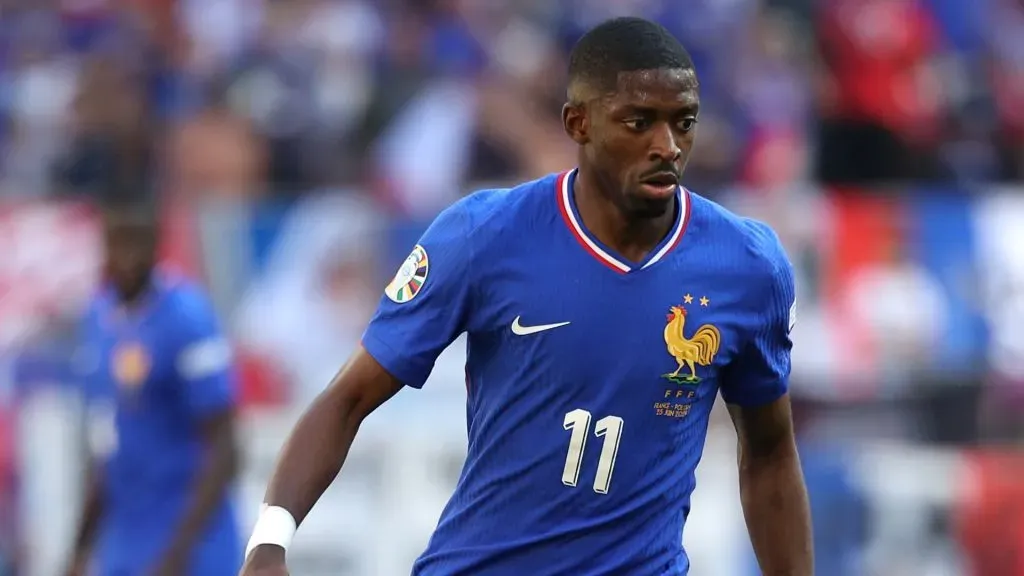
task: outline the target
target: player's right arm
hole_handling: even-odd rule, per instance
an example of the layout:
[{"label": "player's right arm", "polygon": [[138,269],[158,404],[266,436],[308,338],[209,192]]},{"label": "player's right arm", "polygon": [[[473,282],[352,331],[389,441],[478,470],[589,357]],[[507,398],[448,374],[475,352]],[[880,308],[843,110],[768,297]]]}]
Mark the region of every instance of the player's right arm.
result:
[{"label": "player's right arm", "polygon": [[79,329],[80,343],[73,361],[73,368],[86,409],[85,418],[88,455],[88,465],[85,478],[84,500],[67,570],[68,576],[85,576],[105,505],[103,482],[103,462],[113,448],[116,436],[113,419],[113,408],[110,400],[104,392],[99,374],[99,352],[94,346],[94,331],[93,314],[98,313],[91,308]]},{"label": "player's right arm", "polygon": [[[268,487],[264,500],[266,505],[282,508],[290,513],[296,526],[301,523],[312,507],[339,472],[362,421],[375,409],[399,391],[403,384],[384,369],[363,347],[359,347],[329,386],[313,403],[297,424],[283,449]],[[263,544],[254,546],[249,554],[242,574],[248,575],[283,574],[285,547],[279,545]]]},{"label": "player's right arm", "polygon": [[96,536],[104,505],[100,466],[92,463],[88,469],[83,511],[77,528],[70,561],[67,570],[68,576],[85,576],[88,572],[88,568],[92,546]]},{"label": "player's right arm", "polygon": [[438,355],[461,333],[467,329],[472,310],[472,250],[470,218],[464,200],[443,212],[427,231],[387,288],[375,315],[363,336],[362,344],[299,421],[285,445],[269,484],[261,514],[247,548],[247,559],[242,571],[243,576],[276,576],[285,574],[285,552],[295,530],[341,469],[359,427],[366,417],[405,386],[420,388],[426,380]]}]

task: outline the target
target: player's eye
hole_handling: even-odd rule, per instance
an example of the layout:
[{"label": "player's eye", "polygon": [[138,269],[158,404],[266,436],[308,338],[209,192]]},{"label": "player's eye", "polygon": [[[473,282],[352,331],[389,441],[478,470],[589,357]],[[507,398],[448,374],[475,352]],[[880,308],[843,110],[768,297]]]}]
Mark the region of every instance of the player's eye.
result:
[{"label": "player's eye", "polygon": [[649,127],[650,123],[649,121],[643,118],[632,118],[626,120],[623,122],[630,130],[637,131],[641,131]]},{"label": "player's eye", "polygon": [[697,121],[697,117],[687,117],[680,120],[677,125],[679,129],[684,132],[690,132],[695,128]]}]

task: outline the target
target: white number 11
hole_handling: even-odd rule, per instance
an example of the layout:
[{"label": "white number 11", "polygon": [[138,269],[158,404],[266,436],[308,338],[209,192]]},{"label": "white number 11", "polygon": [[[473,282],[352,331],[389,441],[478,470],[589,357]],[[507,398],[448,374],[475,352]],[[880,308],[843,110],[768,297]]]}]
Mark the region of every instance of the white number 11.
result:
[{"label": "white number 11", "polygon": [[[576,487],[578,481],[583,457],[592,417],[590,412],[582,409],[574,409],[564,416],[563,428],[571,433],[562,479],[563,485]],[[612,477],[624,422],[622,418],[615,416],[607,416],[595,422],[594,435],[605,438],[598,463],[593,486],[594,491],[601,494],[607,494]]]}]

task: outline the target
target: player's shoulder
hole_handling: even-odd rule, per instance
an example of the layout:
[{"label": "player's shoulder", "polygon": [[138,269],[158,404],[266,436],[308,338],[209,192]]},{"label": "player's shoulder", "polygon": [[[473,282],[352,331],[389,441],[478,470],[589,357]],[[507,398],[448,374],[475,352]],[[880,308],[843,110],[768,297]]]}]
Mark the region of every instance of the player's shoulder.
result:
[{"label": "player's shoulder", "polygon": [[181,322],[207,322],[213,315],[213,304],[206,290],[201,283],[192,277],[172,268],[163,268],[157,269],[155,281],[158,285],[164,301],[163,309],[173,318]]},{"label": "player's shoulder", "polygon": [[468,238],[478,242],[501,235],[506,230],[520,228],[524,223],[534,220],[541,214],[553,209],[554,190],[559,174],[550,174],[541,178],[521,183],[511,187],[478,189],[454,203],[442,212],[435,221],[435,228],[443,227],[451,234],[458,234],[460,241]]},{"label": "player's shoulder", "polygon": [[111,313],[115,306],[113,295],[111,289],[107,286],[101,285],[92,295],[86,304],[80,319],[87,326],[99,326],[103,317]]},{"label": "player's shoulder", "polygon": [[704,241],[719,247],[726,247],[729,259],[756,274],[773,277],[783,270],[792,268],[778,235],[767,223],[737,214],[720,204],[691,191],[690,195],[695,227],[700,231]]}]

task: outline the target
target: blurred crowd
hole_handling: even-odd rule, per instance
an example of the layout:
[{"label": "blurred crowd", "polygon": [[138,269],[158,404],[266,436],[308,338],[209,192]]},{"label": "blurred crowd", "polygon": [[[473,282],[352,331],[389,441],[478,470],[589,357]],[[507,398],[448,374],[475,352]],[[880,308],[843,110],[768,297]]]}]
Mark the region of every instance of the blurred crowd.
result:
[{"label": "blurred crowd", "polygon": [[565,2],[480,0],[3,0],[0,4],[0,145],[4,160],[0,173],[4,195],[35,197],[123,188],[137,192],[155,187],[152,171],[159,171],[162,192],[184,195],[289,195],[343,183],[371,184],[381,201],[396,209],[431,214],[469,181],[507,181],[571,166],[573,151],[558,127],[566,53],[582,30],[606,17],[631,13],[655,18],[677,33],[693,54],[701,81],[702,109],[699,144],[687,180],[698,191],[740,181],[775,190],[809,177],[837,183],[1020,179],[1024,171],[1024,8],[1018,0],[692,0],[569,0]]}]

